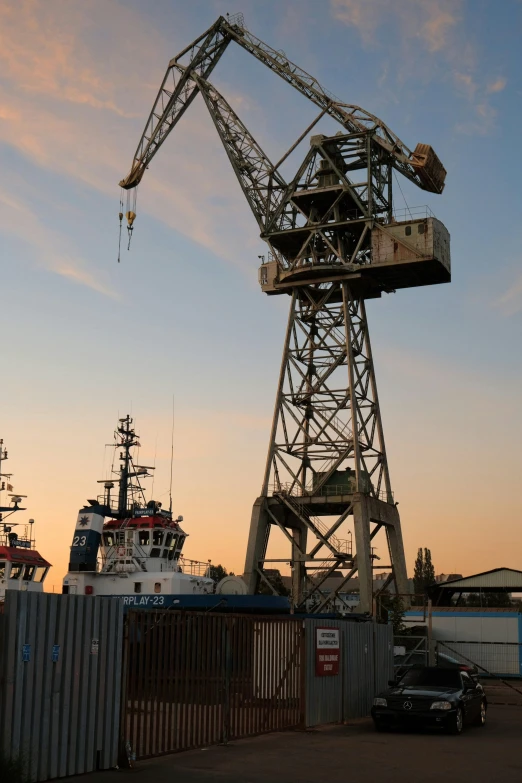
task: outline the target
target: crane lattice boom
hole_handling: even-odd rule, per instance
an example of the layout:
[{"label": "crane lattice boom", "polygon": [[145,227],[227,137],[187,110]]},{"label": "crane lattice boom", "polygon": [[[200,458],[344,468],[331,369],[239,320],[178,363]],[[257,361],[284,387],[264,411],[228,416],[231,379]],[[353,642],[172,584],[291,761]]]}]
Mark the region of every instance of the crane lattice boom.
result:
[{"label": "crane lattice boom", "polygon": [[[201,36],[171,60],[137,148],[130,172],[119,184],[125,189],[131,189],[139,184],[147,167],[167,136],[192,102],[200,88],[197,77],[207,80],[229,43],[234,41],[314,103],[335,120],[349,133],[372,130],[379,144],[391,154],[395,168],[422,189],[440,194],[443,189],[446,172],[430,145],[419,144],[413,152],[378,118],[358,106],[341,102],[321,86],[315,78],[289,60],[283,52],[277,51],[256,37],[244,27],[240,19],[237,24],[220,16],[217,21]],[[189,64],[184,65],[181,61],[190,52]]]}]

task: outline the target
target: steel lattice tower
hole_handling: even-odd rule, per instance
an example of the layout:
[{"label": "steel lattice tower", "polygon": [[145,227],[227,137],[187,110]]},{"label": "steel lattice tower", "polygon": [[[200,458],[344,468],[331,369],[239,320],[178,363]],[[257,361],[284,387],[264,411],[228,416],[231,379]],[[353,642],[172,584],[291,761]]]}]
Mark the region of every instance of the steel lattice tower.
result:
[{"label": "steel lattice tower", "polygon": [[[372,612],[372,539],[383,526],[386,530],[391,565],[398,592],[407,593],[407,579],[399,515],[393,501],[364,298],[379,295],[384,286],[363,274],[372,266],[371,230],[375,220],[389,222],[391,213],[391,165],[369,132],[333,137],[313,136],[310,149],[286,198],[278,227],[267,236],[275,258],[261,269],[261,285],[269,294],[286,290],[271,283],[290,284],[291,301],[266,468],[260,497],[254,505],[244,574],[251,592],[256,590],[261,578],[269,584],[263,569],[272,524],[280,528],[291,544],[292,596],[295,607],[303,607],[315,593],[315,610],[324,609],[336,595],[322,593],[321,587],[336,570],[347,569],[333,594],[340,592],[357,571],[359,578],[360,610]],[[341,533],[349,517],[353,518],[356,554]]]},{"label": "steel lattice tower", "polygon": [[[275,589],[267,574],[267,549],[272,528],[280,529],[288,543],[294,607],[319,611],[343,602],[339,594],[358,573],[361,611],[372,613],[373,539],[381,529],[386,533],[391,572],[386,584],[393,581],[397,593],[407,593],[407,578],[400,521],[391,486],[364,300],[398,289],[450,281],[449,236],[444,226],[427,212],[411,214],[399,221],[393,209],[392,176],[394,170],[425,190],[441,194],[446,172],[430,146],[419,144],[412,153],[382,121],[362,108],[337,101],[311,76],[249,32],[240,17],[219,20],[170,63],[135,154],[130,174],[119,184],[128,190],[137,186],[154,155],[199,91],[203,98],[270,253],[259,271],[261,288],[269,295],[290,295],[290,307],[262,490],[252,510],[244,577],[250,592],[256,592],[262,582]],[[207,78],[231,40],[235,42],[320,107],[320,114],[275,166],[271,162],[237,115]],[[342,129],[335,136],[311,135],[310,148],[290,183],[284,180],[280,166],[325,114],[340,124]],[[344,574],[334,589],[325,589],[329,577],[340,569]],[[348,520],[353,521],[355,552],[346,535]],[[136,215],[129,211],[130,228]]]}]

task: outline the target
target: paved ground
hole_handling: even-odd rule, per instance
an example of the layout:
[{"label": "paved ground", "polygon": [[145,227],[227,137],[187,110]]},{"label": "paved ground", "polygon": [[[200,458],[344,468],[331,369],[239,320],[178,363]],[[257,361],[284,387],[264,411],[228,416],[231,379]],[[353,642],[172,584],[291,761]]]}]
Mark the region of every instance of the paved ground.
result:
[{"label": "paved ground", "polygon": [[522,706],[522,682],[519,680],[504,681],[496,680],[482,680],[482,684],[486,692],[489,704],[504,704]]},{"label": "paved ground", "polygon": [[305,732],[283,732],[235,742],[228,745],[170,755],[138,763],[135,769],[97,773],[69,779],[73,783],[149,783],[285,783],[360,783],[366,781],[385,781],[389,783],[451,783],[520,782],[522,778],[522,755],[520,751],[522,732],[522,708],[512,706],[492,706],[488,712],[488,724],[483,728],[470,728],[457,737],[434,733],[374,733],[371,721],[363,719],[344,726],[333,726]]}]

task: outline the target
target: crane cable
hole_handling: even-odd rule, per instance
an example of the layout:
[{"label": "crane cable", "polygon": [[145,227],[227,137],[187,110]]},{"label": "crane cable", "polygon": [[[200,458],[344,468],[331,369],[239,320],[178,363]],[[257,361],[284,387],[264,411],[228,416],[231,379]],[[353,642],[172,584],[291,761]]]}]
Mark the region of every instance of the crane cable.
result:
[{"label": "crane cable", "polygon": [[120,264],[121,248],[122,224],[123,214],[123,188],[120,188],[119,214],[119,235],[118,254],[118,258],[117,260]]},{"label": "crane cable", "polygon": [[[136,217],[137,191],[137,186],[130,191],[127,191],[126,206],[125,215],[127,219],[128,245],[126,250],[130,250],[133,228],[133,224]],[[119,215],[119,233],[118,256],[118,262],[120,264],[121,256],[122,223],[124,215],[123,188],[120,188]]]},{"label": "crane cable", "polygon": [[399,188],[401,194],[404,201],[406,210],[409,214],[410,218],[410,220],[413,220],[413,217],[405,197],[401,187],[400,182],[394,170],[393,175],[393,176]]}]

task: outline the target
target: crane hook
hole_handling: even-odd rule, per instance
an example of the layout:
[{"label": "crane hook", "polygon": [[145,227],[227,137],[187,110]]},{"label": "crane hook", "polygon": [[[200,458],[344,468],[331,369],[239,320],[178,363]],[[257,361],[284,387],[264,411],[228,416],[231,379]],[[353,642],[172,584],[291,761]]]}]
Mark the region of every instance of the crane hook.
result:
[{"label": "crane hook", "polygon": [[128,250],[130,250],[130,245],[132,237],[133,228],[133,224],[136,217],[136,212],[129,210],[126,214],[128,224],[127,228],[129,240],[128,238]]}]

